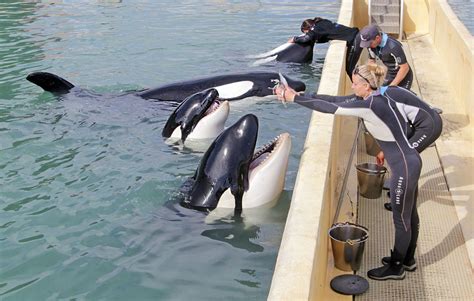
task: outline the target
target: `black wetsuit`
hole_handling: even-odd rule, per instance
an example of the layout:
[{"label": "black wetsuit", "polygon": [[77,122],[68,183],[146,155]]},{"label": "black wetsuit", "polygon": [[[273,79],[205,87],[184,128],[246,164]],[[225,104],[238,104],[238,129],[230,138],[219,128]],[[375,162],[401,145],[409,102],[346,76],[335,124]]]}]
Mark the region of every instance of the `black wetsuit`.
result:
[{"label": "black wetsuit", "polygon": [[[383,33],[382,36],[382,41],[380,45],[373,49],[368,48],[369,54],[369,58],[374,59],[377,57],[382,61],[387,68],[387,74],[383,85],[389,85],[393,80],[396,76],[399,70],[399,65],[407,63],[406,55],[405,55],[402,44],[398,41],[388,36],[387,34]],[[409,70],[405,77],[398,85],[407,89],[410,89],[413,82],[413,73],[409,65]]]},{"label": "black wetsuit", "polygon": [[[411,92],[399,87],[385,87],[373,93],[365,100],[354,95],[342,96],[315,95],[311,98],[303,96],[295,96],[295,102],[311,109],[326,113],[355,116],[362,118],[366,128],[375,138],[383,151],[392,173],[390,186],[393,217],[395,228],[395,242],[394,251],[401,256],[400,262],[407,258],[413,258],[418,236],[419,220],[416,205],[418,180],[421,172],[422,162],[419,153],[431,143],[440,135],[442,127],[442,121],[439,115],[428,105]],[[406,138],[410,123],[415,127],[410,139]]]},{"label": "black wetsuit", "polygon": [[345,26],[326,19],[321,19],[304,35],[294,37],[294,42],[300,44],[326,43],[332,40],[339,40],[346,41],[346,72],[350,78],[362,51],[360,47],[360,37],[358,28]]}]

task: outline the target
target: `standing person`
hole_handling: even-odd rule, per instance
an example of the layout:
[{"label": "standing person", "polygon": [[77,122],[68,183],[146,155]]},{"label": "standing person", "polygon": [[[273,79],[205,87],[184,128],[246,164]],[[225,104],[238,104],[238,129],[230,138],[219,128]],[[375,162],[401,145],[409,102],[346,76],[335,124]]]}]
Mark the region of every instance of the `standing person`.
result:
[{"label": "standing person", "polygon": [[413,73],[407,61],[405,53],[402,44],[398,41],[390,37],[385,33],[381,32],[377,25],[367,25],[360,32],[360,48],[367,48],[369,52],[369,58],[375,60],[377,56],[388,69],[386,77],[383,86],[400,86],[410,90],[413,80]]},{"label": "standing person", "polygon": [[353,69],[354,69],[359,59],[362,49],[360,46],[360,37],[358,28],[354,27],[349,27],[318,17],[304,20],[301,26],[301,31],[305,34],[303,35],[297,36],[290,38],[289,43],[307,44],[311,44],[312,46],[316,43],[326,43],[332,40],[339,40],[346,41],[346,72],[351,79]]},{"label": "standing person", "polygon": [[[280,100],[296,103],[317,111],[339,115],[356,116],[363,119],[366,128],[378,142],[392,172],[390,189],[395,231],[394,247],[390,256],[382,259],[383,266],[368,271],[368,277],[377,280],[402,280],[405,276],[405,270],[413,272],[416,268],[416,262],[414,256],[418,237],[419,221],[416,203],[417,197],[416,193],[422,165],[421,157],[413,144],[408,141],[407,136],[408,126],[407,119],[420,128],[420,133],[431,133],[439,131],[443,125],[439,116],[431,113],[431,107],[409,91],[399,87],[388,87],[381,89],[387,68],[370,63],[355,69],[352,78],[352,89],[356,95],[342,96],[315,95],[311,98],[300,95],[292,89],[284,86],[275,87],[275,92]],[[423,143],[423,134],[416,141]]]}]

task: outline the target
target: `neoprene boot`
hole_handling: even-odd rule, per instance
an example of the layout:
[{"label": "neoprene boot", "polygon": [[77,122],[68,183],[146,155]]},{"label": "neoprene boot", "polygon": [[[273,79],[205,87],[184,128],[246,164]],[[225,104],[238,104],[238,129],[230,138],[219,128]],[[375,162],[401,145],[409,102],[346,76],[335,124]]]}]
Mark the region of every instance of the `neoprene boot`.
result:
[{"label": "neoprene boot", "polygon": [[[403,262],[403,266],[405,270],[405,271],[412,272],[416,270],[417,266],[416,261],[414,257],[415,255],[415,251],[417,246],[416,243],[418,236],[418,230],[415,231],[417,232],[412,233],[412,237],[414,238],[414,242],[411,242],[408,248],[405,258]],[[383,257],[382,260],[382,264],[386,265],[390,263],[391,258],[389,257]]]},{"label": "neoprene boot", "polygon": [[390,260],[388,264],[381,267],[370,270],[367,273],[368,277],[375,280],[403,280],[405,277],[405,270],[401,261],[401,256],[395,251],[391,252]]},{"label": "neoprene boot", "polygon": [[[406,270],[404,271],[412,272],[416,270],[417,268],[417,266],[416,261],[414,257],[410,258],[408,258],[403,261],[403,268]],[[389,256],[385,257],[383,257],[381,261],[383,265],[387,265],[390,263],[391,257]]]}]

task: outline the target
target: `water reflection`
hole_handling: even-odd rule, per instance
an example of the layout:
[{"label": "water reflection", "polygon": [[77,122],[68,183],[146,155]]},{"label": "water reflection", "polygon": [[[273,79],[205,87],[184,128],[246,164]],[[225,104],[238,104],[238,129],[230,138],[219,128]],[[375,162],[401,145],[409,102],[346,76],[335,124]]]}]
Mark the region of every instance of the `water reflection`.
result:
[{"label": "water reflection", "polygon": [[202,231],[201,235],[217,241],[221,241],[229,244],[236,248],[247,250],[249,252],[263,252],[264,247],[253,242],[250,240],[258,238],[260,227],[256,225],[246,225],[241,214],[237,213],[229,219],[223,218],[216,221],[212,224],[216,228]]}]

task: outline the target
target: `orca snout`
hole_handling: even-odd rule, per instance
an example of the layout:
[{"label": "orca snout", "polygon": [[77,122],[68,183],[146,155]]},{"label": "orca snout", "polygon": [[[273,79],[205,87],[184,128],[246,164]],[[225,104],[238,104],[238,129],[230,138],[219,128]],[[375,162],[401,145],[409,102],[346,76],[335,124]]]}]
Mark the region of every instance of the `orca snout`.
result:
[{"label": "orca snout", "polygon": [[211,100],[215,100],[219,98],[219,93],[216,88],[211,88],[205,91],[207,93],[207,97],[213,99]]},{"label": "orca snout", "polygon": [[306,90],[306,86],[302,81],[296,80],[293,79],[286,76],[285,75],[285,79],[287,80],[289,86],[295,90],[295,91],[300,92],[304,91]]}]

